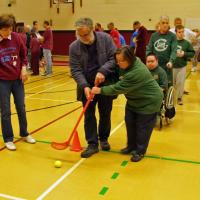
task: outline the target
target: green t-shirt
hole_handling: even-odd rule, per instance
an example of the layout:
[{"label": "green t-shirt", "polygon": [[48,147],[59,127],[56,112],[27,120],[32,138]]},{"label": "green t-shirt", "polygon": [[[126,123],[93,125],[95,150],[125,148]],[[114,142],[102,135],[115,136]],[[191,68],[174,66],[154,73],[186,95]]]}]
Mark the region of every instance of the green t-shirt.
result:
[{"label": "green t-shirt", "polygon": [[195,52],[192,46],[189,41],[188,41],[184,39],[182,40],[177,40],[177,51],[180,50],[184,51],[184,56],[182,57],[176,57],[175,61],[173,65],[174,68],[181,68],[186,66],[187,64],[187,62],[188,58],[192,58],[194,56]]},{"label": "green t-shirt", "polygon": [[157,82],[160,87],[165,90],[167,90],[168,86],[168,80],[167,75],[164,69],[159,66],[157,66],[157,67],[151,70],[150,71],[153,77]]},{"label": "green t-shirt", "polygon": [[153,53],[157,55],[159,63],[159,67],[160,66],[165,69],[168,62],[170,62],[174,63],[174,62],[176,58],[177,46],[177,42],[176,35],[173,33],[169,31],[165,34],[162,34],[158,32],[153,33],[151,37],[148,46],[147,44],[146,55],[150,54],[148,53]]},{"label": "green t-shirt", "polygon": [[120,72],[120,81],[112,85],[102,87],[101,90],[101,94],[106,95],[113,95],[124,94],[127,100],[127,108],[135,112],[143,114],[151,114],[159,111],[163,97],[163,93],[160,88],[156,81],[153,78],[151,74],[145,65],[137,58],[137,59],[128,69],[124,70],[120,69],[119,74]]}]

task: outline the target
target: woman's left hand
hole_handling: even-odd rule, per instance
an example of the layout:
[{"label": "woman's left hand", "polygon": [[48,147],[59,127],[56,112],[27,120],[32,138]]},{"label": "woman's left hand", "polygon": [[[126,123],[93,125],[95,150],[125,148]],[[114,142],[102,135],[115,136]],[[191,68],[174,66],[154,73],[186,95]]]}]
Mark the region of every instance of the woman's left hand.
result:
[{"label": "woman's left hand", "polygon": [[28,74],[25,66],[22,67],[22,68],[20,77],[23,83],[27,80],[28,80]]}]

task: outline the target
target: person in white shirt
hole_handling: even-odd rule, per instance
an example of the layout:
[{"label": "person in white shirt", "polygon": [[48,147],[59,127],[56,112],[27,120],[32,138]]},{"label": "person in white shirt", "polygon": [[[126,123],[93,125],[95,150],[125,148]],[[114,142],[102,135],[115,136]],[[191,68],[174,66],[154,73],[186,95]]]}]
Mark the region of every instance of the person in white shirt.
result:
[{"label": "person in white shirt", "polygon": [[[188,28],[184,28],[184,39],[188,40],[191,44],[192,39],[195,37],[196,37],[196,33],[191,30]],[[178,17],[174,19],[174,28],[171,28],[170,31],[174,33],[175,34],[176,34],[175,29],[176,26],[179,25],[183,25],[182,20],[182,19]]]}]

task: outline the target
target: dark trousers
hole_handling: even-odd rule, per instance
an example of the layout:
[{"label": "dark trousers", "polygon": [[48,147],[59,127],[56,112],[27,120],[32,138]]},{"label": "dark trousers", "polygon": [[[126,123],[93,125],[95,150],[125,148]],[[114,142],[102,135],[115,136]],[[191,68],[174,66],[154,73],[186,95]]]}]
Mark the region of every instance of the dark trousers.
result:
[{"label": "dark trousers", "polygon": [[[110,134],[111,126],[111,115],[112,107],[113,97],[100,95],[95,95],[94,99],[90,103],[88,108],[85,113],[84,123],[85,135],[88,144],[93,144],[98,145],[98,136],[100,141],[106,141],[108,138]],[[96,118],[95,113],[96,104],[98,104],[99,116],[98,133],[97,130],[97,122]],[[84,106],[87,100],[84,94],[84,96],[82,99],[83,106]]]},{"label": "dark trousers", "polygon": [[40,51],[36,52],[31,52],[31,65],[33,72],[34,75],[39,75],[39,65],[40,55]]},{"label": "dark trousers", "polygon": [[21,80],[0,80],[0,101],[1,119],[1,123],[2,131],[4,142],[14,141],[13,140],[13,131],[11,121],[11,117],[10,100],[11,94],[13,94],[15,106],[17,111],[19,123],[20,131],[20,136],[24,137],[28,135],[27,128],[27,122],[25,109],[24,98],[24,86]]},{"label": "dark trousers", "polygon": [[127,146],[131,148],[137,152],[135,153],[141,154],[145,154],[147,149],[152,132],[156,121],[156,117],[157,113],[149,114],[139,114],[132,111],[126,107],[125,112],[125,120],[127,132]]}]

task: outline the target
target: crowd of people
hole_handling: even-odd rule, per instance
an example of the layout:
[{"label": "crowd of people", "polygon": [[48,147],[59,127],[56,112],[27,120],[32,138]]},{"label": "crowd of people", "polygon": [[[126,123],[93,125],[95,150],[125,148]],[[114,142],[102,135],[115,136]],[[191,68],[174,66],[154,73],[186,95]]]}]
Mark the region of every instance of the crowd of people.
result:
[{"label": "crowd of people", "polygon": [[[186,67],[188,59],[192,59],[192,72],[196,71],[198,62],[198,57],[200,50],[200,34],[198,31],[194,32],[184,27],[180,18],[175,18],[175,29],[170,29],[168,16],[161,16],[156,30],[151,36],[149,42],[147,39],[147,30],[138,20],[133,23],[133,33],[130,40],[130,45],[126,45],[127,43],[112,21],[107,25],[108,33],[105,32],[100,23],[98,23],[94,26],[93,21],[89,18],[80,18],[75,22],[76,40],[72,42],[69,48],[69,54],[71,74],[77,84],[77,98],[84,106],[91,95],[95,95],[88,108],[85,113],[84,123],[85,137],[88,144],[87,148],[81,153],[81,157],[88,158],[99,151],[99,143],[102,150],[109,151],[111,147],[108,141],[112,123],[111,116],[113,100],[120,94],[124,94],[126,99],[125,112],[125,121],[127,133],[127,146],[121,150],[122,154],[131,154],[131,161],[136,162],[141,160],[146,153],[152,132],[155,125],[157,114],[159,113],[165,93],[171,85],[175,88],[179,106],[183,104],[183,99],[186,71]],[[18,27],[14,32],[15,22],[14,16],[8,15],[0,15],[0,98],[1,122],[3,137],[6,147],[10,150],[15,150],[16,146],[13,142],[13,133],[11,121],[10,100],[11,93],[14,97],[15,103],[19,121],[20,131],[20,136],[30,143],[35,143],[34,138],[30,136],[27,130],[27,124],[24,97],[24,87],[23,83],[27,80],[27,67],[33,71],[32,75],[39,75],[39,61],[44,59],[45,63],[45,71],[43,75],[48,76],[52,74],[52,57],[51,52],[53,48],[53,36],[49,21],[44,21],[43,25],[45,30],[42,36],[39,32],[37,20],[33,22],[33,28],[27,25],[23,27]],[[95,116],[95,110],[98,105],[99,113],[99,123]]]}]

